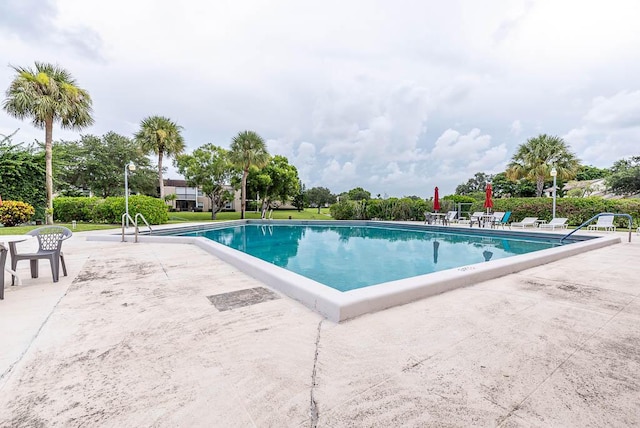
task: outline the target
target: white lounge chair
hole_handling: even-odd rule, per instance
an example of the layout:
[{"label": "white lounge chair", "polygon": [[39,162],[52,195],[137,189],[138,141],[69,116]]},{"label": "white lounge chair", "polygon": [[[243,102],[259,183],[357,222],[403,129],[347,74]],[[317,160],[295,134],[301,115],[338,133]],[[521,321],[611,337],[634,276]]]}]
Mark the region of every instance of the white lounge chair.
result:
[{"label": "white lounge chair", "polygon": [[586,230],[597,230],[604,229],[604,231],[611,231],[615,232],[616,226],[613,224],[614,216],[610,215],[606,215],[598,217],[597,222],[588,226]]},{"label": "white lounge chair", "polygon": [[495,212],[493,213],[493,217],[491,220],[491,227],[493,227],[501,223],[503,218],[505,214],[505,212]]},{"label": "white lounge chair", "polygon": [[456,222],[457,212],[458,211],[448,211],[446,216],[445,218],[445,222],[448,224],[454,222]]},{"label": "white lounge chair", "polygon": [[558,218],[560,217],[552,219],[549,223],[544,223],[539,225],[539,228],[544,228],[548,229],[555,230],[555,228],[564,229],[568,228],[567,227],[566,223],[568,219],[566,218]]},{"label": "white lounge chair", "polygon": [[536,217],[527,217],[522,220],[523,221],[511,223],[510,227],[520,227],[524,228],[528,226],[535,227],[536,225],[536,221],[539,219]]},{"label": "white lounge chair", "polygon": [[481,211],[479,212],[474,212],[474,213],[470,215],[470,227],[473,226],[474,223],[476,223],[480,226],[481,219],[482,217],[485,213]]}]

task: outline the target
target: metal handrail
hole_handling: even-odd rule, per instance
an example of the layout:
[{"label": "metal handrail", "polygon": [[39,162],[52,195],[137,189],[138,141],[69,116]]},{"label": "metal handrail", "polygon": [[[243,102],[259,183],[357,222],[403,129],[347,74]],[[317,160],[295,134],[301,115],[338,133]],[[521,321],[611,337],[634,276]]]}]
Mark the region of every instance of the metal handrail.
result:
[{"label": "metal handrail", "polygon": [[125,220],[128,219],[135,229],[135,235],[134,242],[138,242],[139,227],[138,224],[138,218],[141,218],[148,228],[150,235],[152,231],[152,229],[150,225],[145,218],[142,213],[137,213],[133,219],[127,212],[122,215],[122,242],[125,242]]},{"label": "metal handrail", "polygon": [[563,244],[563,241],[574,233],[576,232],[586,225],[587,225],[597,218],[604,216],[618,216],[627,217],[629,220],[629,236],[628,241],[631,242],[632,224],[632,219],[631,215],[623,213],[599,213],[583,223],[572,231],[564,236],[560,240],[560,244]]},{"label": "metal handrail", "polygon": [[[122,216],[122,241],[120,242],[125,242],[125,220],[128,219],[136,228],[137,231],[137,226],[134,220],[128,213],[124,213]],[[137,239],[136,237],[136,241],[137,243]]]},{"label": "metal handrail", "polygon": [[145,218],[142,213],[136,213],[135,218],[136,229],[135,234],[135,242],[137,242],[139,229],[137,222],[139,217],[141,218],[148,228],[149,232],[150,235],[152,231],[152,229],[150,225]]}]

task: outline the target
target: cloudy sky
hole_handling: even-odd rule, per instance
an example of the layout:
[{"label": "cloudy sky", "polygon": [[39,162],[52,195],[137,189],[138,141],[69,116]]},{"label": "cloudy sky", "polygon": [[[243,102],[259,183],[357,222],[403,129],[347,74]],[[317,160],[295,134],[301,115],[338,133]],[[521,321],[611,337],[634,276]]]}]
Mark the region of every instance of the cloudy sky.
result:
[{"label": "cloudy sky", "polygon": [[[323,186],[336,193],[360,186],[377,195],[430,197],[436,184],[447,195],[477,172],[502,172],[518,145],[541,133],[562,136],[585,164],[608,168],[616,160],[640,153],[640,33],[637,29],[640,6],[638,0],[458,1],[415,0],[233,1],[176,0],[95,1],[77,0],[1,0],[0,5],[0,90],[6,90],[16,73],[8,65],[33,66],[34,61],[57,63],[68,70],[93,97],[95,124],[81,133],[101,135],[111,130],[131,137],[145,116],[164,115],[182,125],[189,151],[208,142],[228,148],[232,137],[242,130],[256,130],[267,142],[270,153],[284,155],[296,166],[306,187]],[[15,141],[43,140],[45,133],[0,111],[0,134],[7,135],[20,128]],[[79,139],[79,132],[55,129],[54,139]]]}]

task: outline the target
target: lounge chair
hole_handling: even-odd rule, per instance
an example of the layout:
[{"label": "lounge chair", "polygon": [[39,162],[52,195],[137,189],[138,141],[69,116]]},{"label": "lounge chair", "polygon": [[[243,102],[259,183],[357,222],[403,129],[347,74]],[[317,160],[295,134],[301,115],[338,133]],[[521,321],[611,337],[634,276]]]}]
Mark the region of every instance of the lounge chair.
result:
[{"label": "lounge chair", "polygon": [[470,215],[470,227],[472,227],[474,223],[477,223],[479,227],[480,225],[482,220],[482,216],[486,214],[485,213],[481,211],[479,212],[474,212],[474,213]]},{"label": "lounge chair", "polygon": [[448,211],[446,216],[445,218],[445,222],[448,224],[454,222],[456,222],[457,212],[458,211]]},{"label": "lounge chair", "polygon": [[552,219],[549,223],[544,223],[539,225],[539,228],[543,229],[548,229],[555,230],[555,228],[564,229],[568,228],[567,227],[566,223],[568,219],[566,218],[558,218],[560,217]]},{"label": "lounge chair", "polygon": [[[72,236],[72,232],[68,228],[60,226],[47,226],[35,229],[26,234],[38,237],[39,249],[34,253],[17,253],[15,242],[9,242],[11,257],[11,262],[12,270],[15,271],[17,262],[21,260],[29,260],[31,267],[31,278],[38,278],[38,263],[39,259],[46,259],[50,262],[53,278],[53,282],[57,282],[59,278],[59,269],[61,264],[64,276],[67,276],[67,272],[63,254],[61,250],[62,242]],[[16,277],[12,276],[12,286]]]},{"label": "lounge chair", "polygon": [[492,228],[496,226],[496,225],[500,223],[505,214],[505,212],[494,212],[491,221],[491,226]]},{"label": "lounge chair", "polygon": [[598,218],[596,224],[592,224],[587,227],[587,230],[597,230],[604,229],[604,231],[611,231],[615,232],[616,226],[613,224],[614,216],[610,215],[604,215],[599,217]]},{"label": "lounge chair", "polygon": [[535,227],[536,225],[536,221],[539,219],[536,217],[527,217],[522,220],[523,221],[511,223],[510,227],[520,227],[524,228],[528,226]]},{"label": "lounge chair", "polygon": [[496,223],[496,227],[497,225],[501,225],[504,230],[504,226],[507,225],[511,215],[511,211],[507,211],[503,216],[500,221]]}]

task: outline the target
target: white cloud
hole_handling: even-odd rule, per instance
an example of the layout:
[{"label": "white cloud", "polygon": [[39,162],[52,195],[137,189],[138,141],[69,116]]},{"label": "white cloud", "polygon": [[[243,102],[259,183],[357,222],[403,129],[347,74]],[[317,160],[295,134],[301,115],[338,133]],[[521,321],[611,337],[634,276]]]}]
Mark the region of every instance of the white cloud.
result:
[{"label": "white cloud", "polygon": [[[361,186],[375,194],[430,196],[437,184],[443,196],[477,172],[499,172],[519,144],[538,133],[564,136],[583,161],[603,167],[622,157],[637,153],[638,134],[640,57],[636,54],[640,39],[635,16],[640,8],[635,0],[611,0],[605,9],[598,2],[560,1],[498,0],[489,4],[464,0],[449,2],[403,1],[399,3],[331,0],[320,3],[290,1],[196,2],[180,9],[168,0],[90,2],[75,0],[0,2],[0,47],[5,63],[31,66],[35,60],[57,63],[68,69],[93,98],[96,124],[82,133],[103,134],[110,131],[132,136],[142,118],[155,114],[167,115],[184,127],[185,140],[191,150],[209,141],[226,147],[234,135],[245,129],[255,130],[267,140],[271,153],[286,155],[308,187],[325,186],[336,192]],[[0,112],[0,133],[7,134],[19,128],[18,140],[44,139],[43,131]],[[0,66],[0,88],[7,88],[13,76],[12,69]],[[54,138],[77,139],[81,133],[54,128]]]},{"label": "white cloud", "polygon": [[583,116],[581,126],[570,130],[563,138],[569,143],[584,163],[591,164],[601,167],[608,167],[621,158],[638,155],[638,144],[640,140],[640,123],[638,119],[640,115],[640,90],[636,91],[622,91],[609,97],[599,96],[594,98],[589,109]]},{"label": "white cloud", "polygon": [[514,120],[511,125],[511,126],[510,130],[513,135],[517,136],[521,134],[522,130],[522,126],[520,120]]}]

